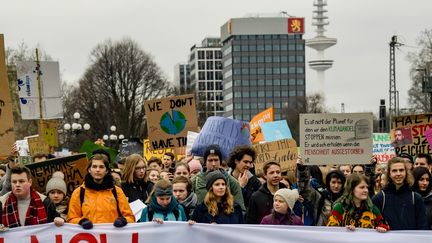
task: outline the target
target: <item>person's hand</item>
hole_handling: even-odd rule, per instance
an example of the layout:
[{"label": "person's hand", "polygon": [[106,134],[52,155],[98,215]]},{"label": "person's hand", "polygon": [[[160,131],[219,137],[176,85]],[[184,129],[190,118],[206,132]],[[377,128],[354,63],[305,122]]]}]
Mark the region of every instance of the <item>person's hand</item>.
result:
[{"label": "person's hand", "polygon": [[300,155],[298,155],[296,162],[297,165],[303,165],[303,161]]},{"label": "person's hand", "polygon": [[116,227],[123,227],[127,225],[127,220],[123,217],[119,217],[114,221],[113,225]]},{"label": "person's hand", "polygon": [[158,224],[162,224],[165,222],[163,220],[159,218],[155,218],[154,220],[153,218],[153,222],[157,223]]},{"label": "person's hand", "polygon": [[82,228],[88,230],[86,229],[90,229],[93,228],[93,224],[90,220],[86,218],[82,218],[79,222],[78,224],[82,226]]},{"label": "person's hand", "polygon": [[350,231],[355,231],[355,226],[353,225],[347,225],[346,228]]},{"label": "person's hand", "polygon": [[193,220],[189,220],[188,223],[189,225],[193,225],[197,222]]},{"label": "person's hand", "polygon": [[0,232],[3,232],[9,230],[9,228],[4,226],[3,224],[0,224]]},{"label": "person's hand", "polygon": [[18,156],[18,151],[16,143],[15,142],[12,146],[11,152],[11,156],[12,155]]},{"label": "person's hand", "polygon": [[301,203],[305,202],[304,201],[304,199],[300,194],[299,197],[297,201],[299,201]]},{"label": "person's hand", "polygon": [[20,164],[18,160],[18,157],[13,155],[9,157],[8,160],[9,160],[8,165],[9,169],[11,169],[16,168],[20,166]]},{"label": "person's hand", "polygon": [[380,233],[384,233],[387,232],[387,229],[383,227],[378,226],[377,228],[376,226],[376,230]]},{"label": "person's hand", "polygon": [[63,226],[65,222],[65,220],[63,218],[59,217],[55,217],[54,220],[54,224],[59,227],[59,226]]},{"label": "person's hand", "polygon": [[376,164],[378,160],[377,155],[372,155],[371,159],[370,160],[370,164],[372,165]]},{"label": "person's hand", "polygon": [[248,174],[246,170],[244,173],[239,175],[238,180],[241,187],[243,188],[247,185],[248,181],[249,177],[248,179]]}]

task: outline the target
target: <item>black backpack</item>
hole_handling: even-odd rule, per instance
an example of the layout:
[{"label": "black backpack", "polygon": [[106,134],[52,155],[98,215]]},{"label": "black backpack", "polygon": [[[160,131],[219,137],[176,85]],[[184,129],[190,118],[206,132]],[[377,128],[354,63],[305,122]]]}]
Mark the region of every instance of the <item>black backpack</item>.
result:
[{"label": "black backpack", "polygon": [[[123,217],[122,216],[119,206],[117,194],[115,186],[114,186],[112,190],[112,193],[116,201],[116,206],[118,214],[119,217]],[[85,192],[85,188],[81,187],[80,188],[80,202],[81,208],[83,203],[84,202]]]}]

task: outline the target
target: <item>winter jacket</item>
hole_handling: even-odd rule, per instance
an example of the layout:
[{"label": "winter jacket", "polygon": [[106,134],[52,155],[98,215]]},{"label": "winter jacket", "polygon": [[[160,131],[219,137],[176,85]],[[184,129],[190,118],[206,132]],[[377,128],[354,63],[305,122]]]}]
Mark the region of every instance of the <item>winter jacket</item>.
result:
[{"label": "winter jacket", "polygon": [[[261,186],[262,184],[258,178],[250,172],[248,170],[248,181],[245,187],[243,188],[241,188],[244,202],[246,202],[245,206],[246,208],[248,207],[247,203],[248,203],[253,193],[258,190]],[[232,175],[232,170],[231,167],[228,171],[229,174]]]},{"label": "winter jacket", "polygon": [[[205,196],[207,192],[206,185],[206,176],[208,172],[200,172],[200,173],[191,178],[192,184],[192,189],[195,193],[197,196],[198,200],[198,204],[202,203],[204,200]],[[227,186],[230,190],[230,191],[234,198],[234,201],[240,205],[243,211],[246,211],[242,194],[241,188],[237,180],[232,176],[223,170],[220,171],[226,176],[227,180]]]},{"label": "winter jacket", "polygon": [[[55,217],[60,217],[60,215],[56,210],[56,208],[53,202],[46,196],[38,192],[38,194],[40,197],[43,203],[47,214],[47,218],[48,222],[53,222]],[[0,224],[2,224],[3,207],[9,196],[12,192],[9,192],[4,195],[0,197]]]},{"label": "winter jacket", "polygon": [[424,197],[423,197],[426,210],[426,214],[428,222],[428,229],[431,230],[432,230],[432,190],[429,194]]},{"label": "winter jacket", "polygon": [[[114,185],[114,181],[111,174],[107,174],[101,184],[96,184],[88,173],[85,178],[85,183],[73,191],[69,205],[68,218],[68,223],[78,224],[81,219],[85,218],[94,223],[113,223],[118,217],[122,216],[130,223],[135,222],[135,218],[130,207],[126,197],[122,189]],[[80,193],[83,188],[85,190],[83,203],[81,205]],[[117,201],[114,196],[113,191],[114,186],[117,193]],[[121,214],[119,216],[117,209],[117,202]]]},{"label": "winter jacket", "polygon": [[[259,190],[253,193],[249,202],[248,209],[246,215],[246,224],[260,224],[261,220],[267,215],[270,214],[273,207],[273,199],[274,195],[270,192],[267,186],[267,182],[259,188]],[[283,183],[279,183],[279,188],[287,188]]]},{"label": "winter jacket", "polygon": [[204,203],[200,203],[195,209],[193,214],[192,215],[191,220],[195,221],[198,223],[206,223],[229,224],[243,224],[244,222],[242,211],[242,210],[239,204],[235,203],[234,206],[234,210],[231,214],[227,215],[224,211],[221,205],[217,205],[219,206],[219,212],[217,215],[213,216],[208,212],[208,208]]},{"label": "winter jacket", "polygon": [[134,183],[122,183],[121,187],[128,200],[129,203],[138,200],[138,199],[145,203],[153,188],[154,184],[151,182],[146,182],[142,180],[143,181],[137,181]]},{"label": "winter jacket", "polygon": [[412,191],[406,184],[397,190],[394,184],[391,183],[384,189],[372,198],[373,203],[377,206],[390,226],[391,230],[427,230],[427,225],[426,212],[423,200],[419,194]]},{"label": "winter jacket", "polygon": [[300,218],[291,211],[286,214],[282,214],[272,210],[272,214],[267,215],[262,219],[261,224],[280,225],[303,225]]},{"label": "winter jacket", "polygon": [[[151,200],[148,206],[143,209],[139,222],[149,222],[156,218],[161,219],[164,221],[187,221],[187,217],[182,206],[178,202],[173,196],[170,203],[166,208],[160,206],[157,202],[156,196],[152,196]],[[152,216],[148,215],[152,214]]]}]

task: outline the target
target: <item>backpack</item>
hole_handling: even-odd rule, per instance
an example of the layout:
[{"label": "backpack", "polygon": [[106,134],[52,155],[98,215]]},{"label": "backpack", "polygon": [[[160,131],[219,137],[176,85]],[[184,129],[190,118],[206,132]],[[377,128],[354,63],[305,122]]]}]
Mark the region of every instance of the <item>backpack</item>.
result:
[{"label": "backpack", "polygon": [[[154,210],[152,209],[151,205],[148,205],[148,221],[152,221],[153,219],[154,214]],[[179,213],[180,215],[178,208],[176,208],[172,211],[175,217],[176,221],[178,221],[179,217]]]},{"label": "backpack", "polygon": [[[118,201],[117,192],[115,186],[114,186],[112,190],[112,193],[116,201],[116,206],[117,212],[119,217],[122,217],[121,211],[120,210]],[[85,192],[85,188],[81,187],[80,188],[80,202],[81,208],[83,203],[84,202]]]}]

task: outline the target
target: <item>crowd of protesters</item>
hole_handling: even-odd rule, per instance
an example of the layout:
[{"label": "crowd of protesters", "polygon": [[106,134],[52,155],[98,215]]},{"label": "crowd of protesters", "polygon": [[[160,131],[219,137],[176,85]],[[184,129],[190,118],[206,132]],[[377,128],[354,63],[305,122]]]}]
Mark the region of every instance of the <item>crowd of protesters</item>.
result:
[{"label": "crowd of protesters", "polygon": [[[357,228],[370,228],[382,233],[393,230],[432,230],[432,187],[431,181],[432,160],[429,154],[419,154],[414,158],[408,154],[400,154],[384,164],[378,163],[373,155],[370,161],[361,161],[356,165],[322,166],[306,166],[299,155],[295,171],[283,171],[280,164],[273,160],[266,161],[259,172],[255,170],[256,151],[250,146],[240,146],[233,149],[228,158],[223,158],[219,145],[210,145],[205,149],[203,158],[189,156],[178,161],[173,153],[166,153],[162,159],[154,157],[148,160],[135,153],[112,163],[109,153],[102,149],[95,150],[89,159],[83,183],[68,196],[64,175],[57,171],[47,183],[45,192],[38,192],[32,186],[32,178],[29,169],[19,164],[14,156],[10,156],[5,164],[0,166],[0,207],[2,228],[9,228],[53,222],[60,227],[66,222],[79,225],[88,231],[96,223],[110,223],[117,227],[123,227],[129,223],[142,222],[188,221],[191,226],[197,223],[226,224],[265,224],[345,227],[352,232]],[[129,204],[139,200],[145,205],[140,215],[135,216]],[[50,158],[46,155],[38,155],[36,163]]]}]

